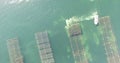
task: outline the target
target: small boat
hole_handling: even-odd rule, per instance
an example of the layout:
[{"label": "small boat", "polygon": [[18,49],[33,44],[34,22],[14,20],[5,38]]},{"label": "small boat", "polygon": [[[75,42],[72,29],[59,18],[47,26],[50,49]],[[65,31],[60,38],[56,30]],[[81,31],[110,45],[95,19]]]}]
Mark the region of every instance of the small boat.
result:
[{"label": "small boat", "polygon": [[95,14],[93,18],[94,18],[94,24],[97,26],[99,23],[99,18],[98,14]]}]

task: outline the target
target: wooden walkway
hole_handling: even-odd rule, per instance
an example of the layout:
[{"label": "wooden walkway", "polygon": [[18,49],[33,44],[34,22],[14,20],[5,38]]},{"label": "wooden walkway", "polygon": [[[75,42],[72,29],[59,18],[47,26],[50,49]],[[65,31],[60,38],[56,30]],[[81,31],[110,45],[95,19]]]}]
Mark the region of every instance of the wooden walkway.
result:
[{"label": "wooden walkway", "polygon": [[50,46],[50,43],[48,37],[48,33],[46,32],[39,32],[35,34],[36,39],[39,53],[41,60],[42,63],[55,63],[53,56],[52,50]]},{"label": "wooden walkway", "polygon": [[7,41],[7,45],[10,59],[10,63],[24,63],[23,60],[23,55],[22,57],[20,50],[19,45],[18,41],[19,42],[17,38],[12,38],[14,39],[8,39]]},{"label": "wooden walkway", "polygon": [[100,25],[102,28],[103,34],[102,35],[104,43],[105,51],[106,51],[107,59],[108,63],[120,63],[120,58],[117,45],[116,42],[116,40],[114,34],[112,30],[112,26],[111,25],[109,16],[105,16],[107,17],[103,17],[99,19],[100,23]]}]

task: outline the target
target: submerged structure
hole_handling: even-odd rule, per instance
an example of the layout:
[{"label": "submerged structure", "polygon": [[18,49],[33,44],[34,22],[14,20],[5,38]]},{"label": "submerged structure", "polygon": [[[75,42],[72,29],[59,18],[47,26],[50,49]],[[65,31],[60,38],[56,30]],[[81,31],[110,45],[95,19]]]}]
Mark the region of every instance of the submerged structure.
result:
[{"label": "submerged structure", "polygon": [[18,41],[19,42],[17,38],[12,38],[14,39],[8,39],[7,42],[8,50],[10,59],[10,63],[24,63],[23,60],[23,55],[22,57],[20,50],[19,45]]},{"label": "submerged structure", "polygon": [[39,32],[35,34],[36,39],[39,53],[41,60],[42,63],[55,63],[53,56],[52,50],[50,44],[48,37],[48,33],[46,31],[44,32]]},{"label": "submerged structure", "polygon": [[103,30],[102,34],[104,45],[107,57],[107,59],[108,63],[120,63],[120,56],[118,50],[118,48],[116,44],[116,40],[113,32],[112,29],[109,16],[104,16],[106,17],[103,17],[99,19],[100,25],[102,28],[102,32]]},{"label": "submerged structure", "polygon": [[80,28],[80,24],[76,21],[69,20],[71,21],[67,20],[66,22],[66,26],[65,27],[67,31],[70,41],[70,43],[73,55],[75,62],[76,63],[88,63],[88,62],[85,52],[83,45],[81,43],[81,38],[80,40],[82,32]]}]

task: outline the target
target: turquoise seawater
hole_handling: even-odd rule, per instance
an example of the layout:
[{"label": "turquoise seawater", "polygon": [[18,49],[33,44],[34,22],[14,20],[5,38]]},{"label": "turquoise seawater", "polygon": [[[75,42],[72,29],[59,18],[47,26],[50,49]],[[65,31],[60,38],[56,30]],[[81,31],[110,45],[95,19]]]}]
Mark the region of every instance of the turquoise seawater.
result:
[{"label": "turquoise seawater", "polygon": [[[83,16],[90,16],[88,15],[96,10],[97,10],[100,16],[110,16],[113,30],[115,34],[118,43],[118,47],[120,48],[119,43],[120,45],[120,31],[119,27],[120,23],[119,20],[120,16],[120,0],[20,0],[1,0],[0,3],[0,63],[10,63],[9,60],[8,50],[7,47],[6,40],[10,38],[18,37],[19,39],[20,46],[22,55],[24,56],[24,63],[41,63],[37,47],[35,38],[34,33],[41,31],[45,31],[47,30],[49,34],[49,37],[55,60],[56,63],[74,63],[74,61],[71,50],[68,36],[67,35],[65,28],[65,20],[70,18],[74,16],[80,17]],[[93,20],[87,20],[80,22],[82,30],[83,30],[83,35],[85,48],[88,52],[89,63],[107,63],[104,49],[99,33],[96,26],[94,26],[93,21]]]}]

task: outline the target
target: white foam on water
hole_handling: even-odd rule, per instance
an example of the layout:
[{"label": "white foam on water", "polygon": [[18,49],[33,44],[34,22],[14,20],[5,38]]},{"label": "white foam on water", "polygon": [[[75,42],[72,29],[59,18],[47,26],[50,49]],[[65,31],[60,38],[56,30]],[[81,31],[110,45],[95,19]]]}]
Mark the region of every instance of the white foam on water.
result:
[{"label": "white foam on water", "polygon": [[96,0],[90,0],[90,2],[94,2]]},{"label": "white foam on water", "polygon": [[10,5],[14,4],[17,4],[26,3],[30,1],[31,0],[9,0],[4,3],[6,4],[12,4]]},{"label": "white foam on water", "polygon": [[26,2],[29,2],[31,0],[26,0]]},{"label": "white foam on water", "polygon": [[13,4],[17,2],[17,0],[12,0],[7,3],[9,4]]},{"label": "white foam on water", "polygon": [[80,17],[80,21],[84,21],[93,19],[96,14],[97,16],[97,11],[93,11],[95,12],[89,13],[91,14],[87,16],[85,15],[84,15]]},{"label": "white foam on water", "polygon": [[18,2],[16,3],[21,3],[25,0],[18,0]]},{"label": "white foam on water", "polygon": [[97,16],[97,11],[93,11],[88,14],[90,15],[84,15],[80,17],[74,16],[68,19],[66,19],[66,23],[69,22],[69,23],[72,22],[84,21],[88,21],[93,19],[96,14]]},{"label": "white foam on water", "polygon": [[69,26],[73,23],[75,22],[79,22],[80,18],[79,20],[79,17],[74,16],[68,19],[66,19],[66,25]]}]

